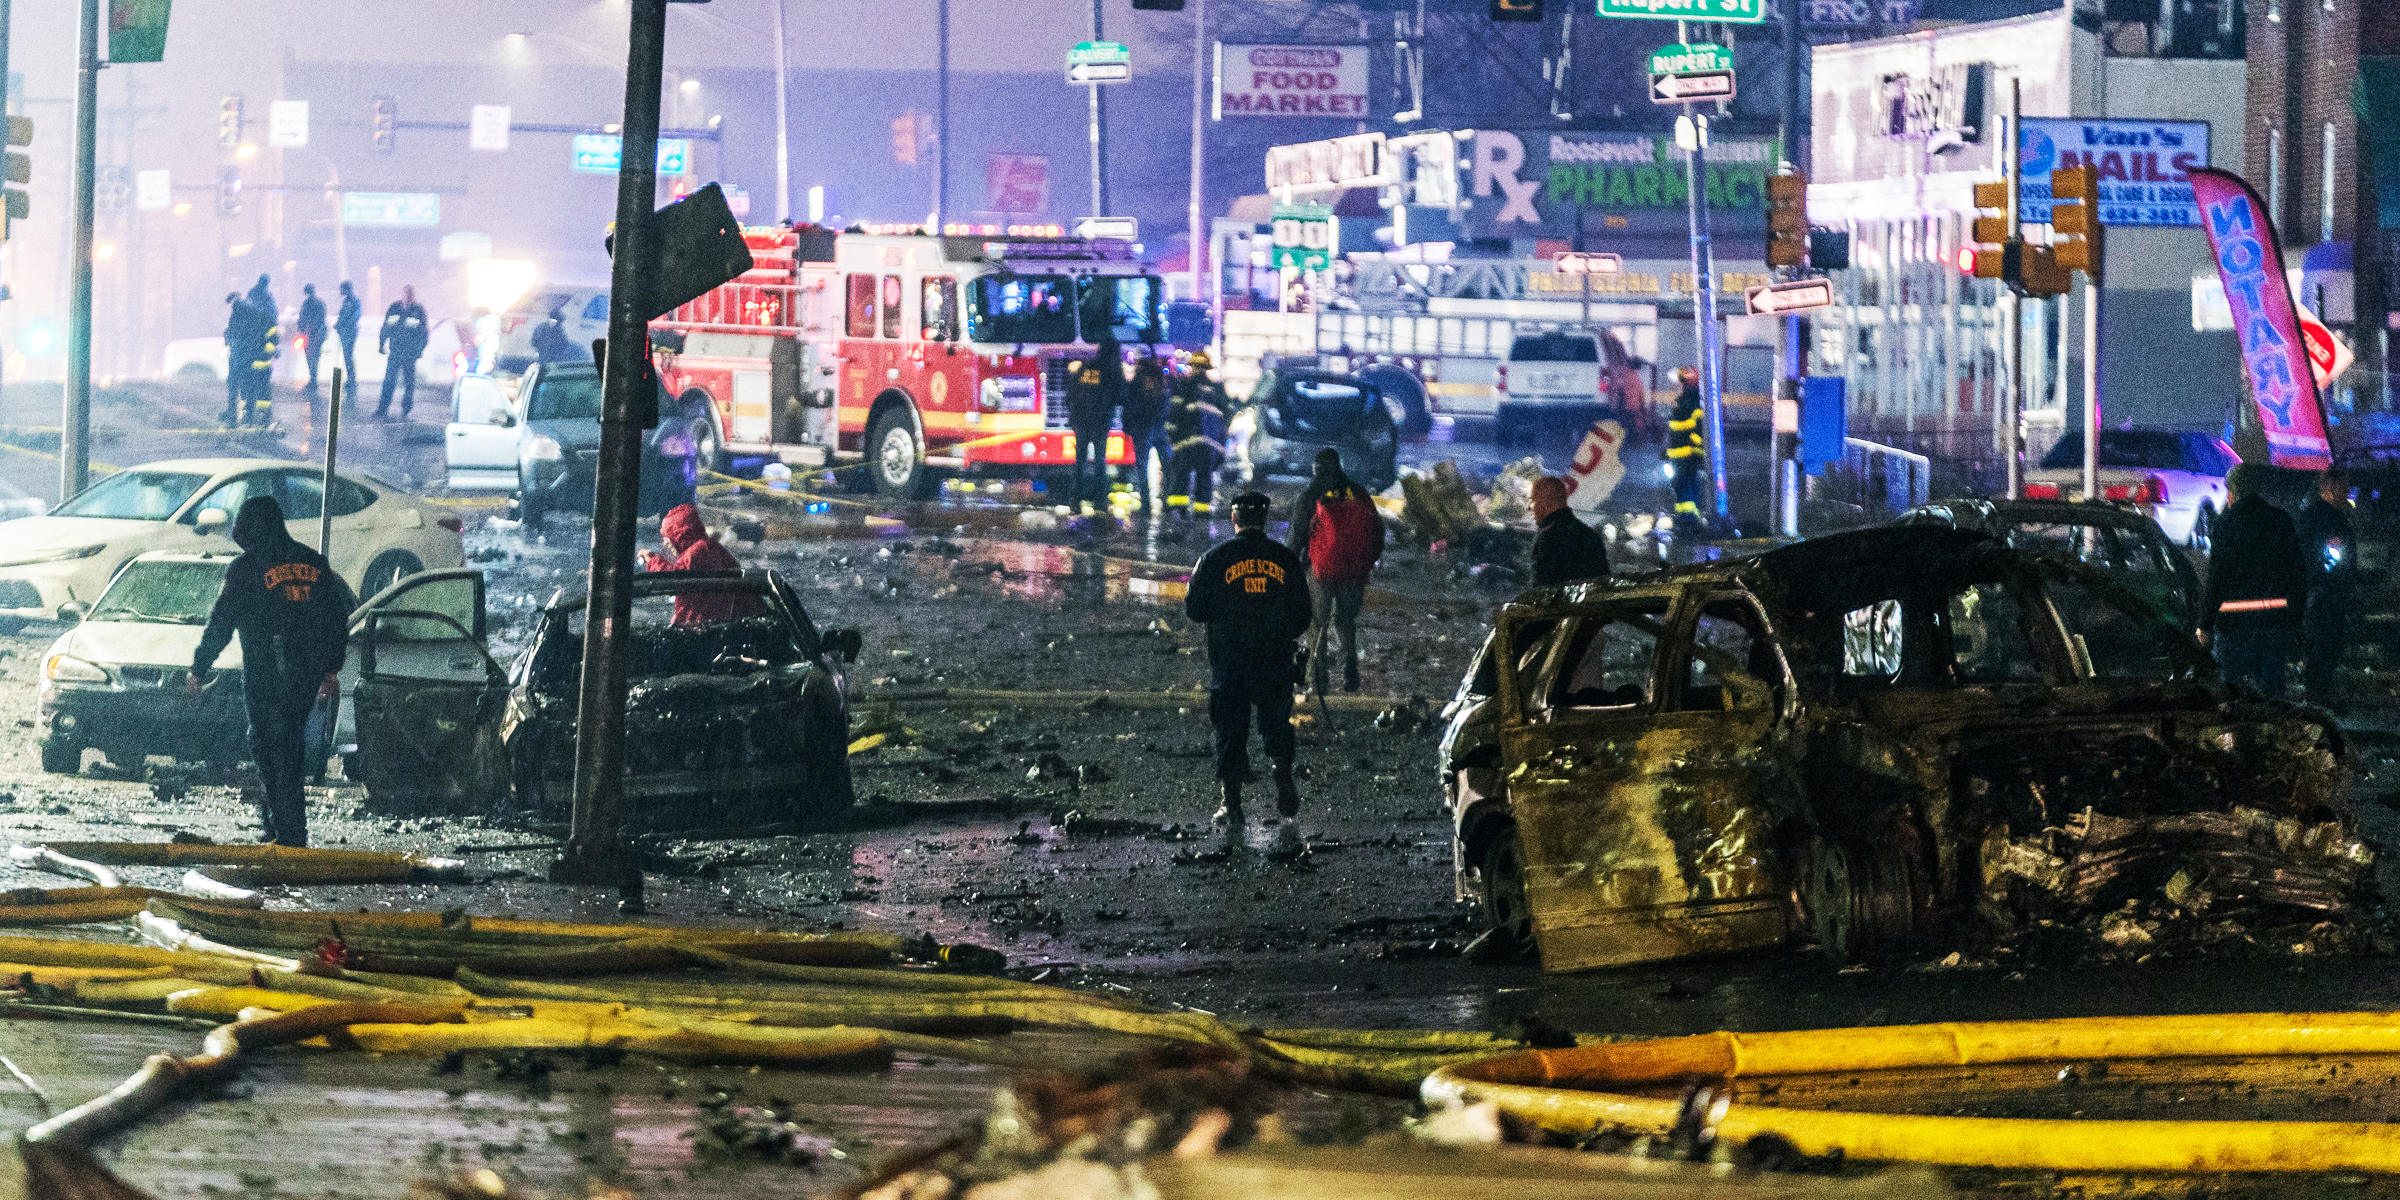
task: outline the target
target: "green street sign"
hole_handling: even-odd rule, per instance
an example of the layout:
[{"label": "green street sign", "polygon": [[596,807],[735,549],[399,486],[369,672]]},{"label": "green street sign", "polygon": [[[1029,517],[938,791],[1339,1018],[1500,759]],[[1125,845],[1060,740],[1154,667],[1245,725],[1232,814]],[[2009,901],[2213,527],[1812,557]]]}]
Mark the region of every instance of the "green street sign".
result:
[{"label": "green street sign", "polygon": [[1701,20],[1740,23],[1762,23],[1766,17],[1766,0],[1597,0],[1597,14],[1602,17],[1678,20]]},{"label": "green street sign", "polygon": [[1086,41],[1078,43],[1069,50],[1067,58],[1068,65],[1130,63],[1130,48],[1123,43]]},{"label": "green street sign", "polygon": [[1271,225],[1272,237],[1270,263],[1275,268],[1297,268],[1305,270],[1325,270],[1331,267],[1336,225],[1331,205],[1304,204],[1276,204],[1271,207]]},{"label": "green street sign", "polygon": [[1722,46],[1703,44],[1679,44],[1663,47],[1651,55],[1649,62],[1649,73],[1653,75],[1685,74],[1718,71],[1733,71],[1735,67],[1733,54]]},{"label": "green street sign", "polygon": [[109,39],[108,58],[111,63],[162,62],[172,0],[109,0]]}]

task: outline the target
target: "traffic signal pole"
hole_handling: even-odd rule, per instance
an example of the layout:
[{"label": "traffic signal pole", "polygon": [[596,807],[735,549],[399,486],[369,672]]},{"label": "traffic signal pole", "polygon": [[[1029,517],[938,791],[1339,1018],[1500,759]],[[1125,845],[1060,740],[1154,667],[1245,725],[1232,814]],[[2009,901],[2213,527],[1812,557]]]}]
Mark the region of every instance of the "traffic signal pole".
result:
[{"label": "traffic signal pole", "polygon": [[[2022,476],[2020,415],[2024,377],[2023,339],[2024,299],[2022,292],[2011,289],[2009,309],[2011,325],[2007,343],[2009,376],[1999,415],[2003,426],[1998,444],[2004,458],[2006,499],[2021,499]],[[2011,109],[2003,139],[2004,175],[2007,185],[2007,210],[2005,219],[2013,239],[2021,237],[2020,224],[2022,181],[2022,95],[2021,80],[2011,79]]]},{"label": "traffic signal pole", "polygon": [[61,474],[61,503],[82,491],[88,480],[91,372],[97,73],[100,68],[98,45],[100,14],[99,0],[82,0],[79,36],[76,113],[75,175],[71,249],[70,329],[60,452]]},{"label": "traffic signal pole", "polygon": [[617,839],[623,816],[623,763],[628,682],[626,664],[643,417],[649,398],[636,395],[646,380],[648,302],[641,265],[653,259],[656,171],[667,0],[632,0],[606,356],[604,362],[600,453],[593,510],[590,578],[585,611],[570,832],[567,850],[549,873],[556,882],[619,883],[629,903],[639,903],[639,875],[626,872]]},{"label": "traffic signal pole", "polygon": [[[1099,82],[1089,83],[1089,140],[1090,144],[1092,215],[1096,217],[1110,215],[1105,178],[1106,147],[1105,142],[1105,112]],[[1102,0],[1092,0],[1091,39],[1095,44],[1103,41]]]}]

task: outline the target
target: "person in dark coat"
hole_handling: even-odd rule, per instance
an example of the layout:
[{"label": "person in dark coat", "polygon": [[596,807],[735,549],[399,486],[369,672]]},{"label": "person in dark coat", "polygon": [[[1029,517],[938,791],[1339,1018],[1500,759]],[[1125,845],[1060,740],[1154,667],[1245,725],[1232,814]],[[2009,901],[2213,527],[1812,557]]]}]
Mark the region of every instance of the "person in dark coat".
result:
[{"label": "person in dark coat", "polygon": [[1121,346],[1114,337],[1104,335],[1089,358],[1068,364],[1067,396],[1069,427],[1075,437],[1075,501],[1085,505],[1105,505],[1108,487],[1107,447],[1109,430],[1125,391]]},{"label": "person in dark coat", "polygon": [[1158,459],[1163,477],[1165,454],[1165,427],[1170,398],[1169,387],[1163,368],[1155,356],[1145,352],[1135,363],[1133,375],[1124,392],[1120,420],[1132,453],[1132,475],[1139,508],[1147,514],[1151,508],[1150,470],[1153,459]]},{"label": "person in dark coat", "polygon": [[1532,584],[1537,587],[1610,576],[1611,571],[1605,539],[1583,521],[1568,505],[1568,493],[1564,480],[1547,475],[1535,481],[1531,493],[1531,507],[1536,520],[1536,533],[1531,546]]},{"label": "person in dark coat", "polygon": [[356,605],[355,595],[322,555],[290,537],[281,505],[271,496],[253,496],[241,506],[230,535],[242,552],[229,566],[186,680],[186,691],[198,695],[227,643],[238,633],[241,639],[243,681],[253,749],[264,793],[261,808],[265,842],[287,846],[307,846],[304,777],[309,773],[303,731],[318,698],[338,695],[338,675],[346,654],[347,618]]},{"label": "person in dark coat", "polygon": [[425,308],[415,300],[413,286],[403,287],[403,297],[389,306],[379,333],[378,346],[387,356],[379,404],[374,416],[380,419],[387,416],[397,385],[404,383],[401,393],[401,416],[406,421],[412,409],[417,363],[429,343],[430,334],[429,321]]},{"label": "person in dark coat", "polygon": [[1185,374],[1176,382],[1167,418],[1166,436],[1169,440],[1170,457],[1162,489],[1170,509],[1182,508],[1205,517],[1211,510],[1215,473],[1223,457],[1226,421],[1223,397],[1207,375],[1211,361],[1204,350],[1191,355]]},{"label": "person in dark coat", "polygon": [[361,322],[362,308],[350,282],[345,280],[339,286],[341,298],[333,325],[333,330],[341,345],[344,372],[349,391],[354,394],[359,389],[354,350]]},{"label": "person in dark coat", "polygon": [[2309,576],[2299,535],[2290,517],[2258,495],[2267,470],[2259,464],[2241,464],[2227,476],[2227,489],[2232,501],[2216,522],[2199,617],[2199,639],[2213,648],[2226,679],[2248,681],[2270,698],[2283,699],[2294,628],[2299,625],[2307,598]]},{"label": "person in dark coat", "polygon": [[538,362],[545,363],[577,361],[581,359],[566,331],[562,305],[554,305],[549,311],[545,320],[535,327],[529,339]]},{"label": "person in dark coat", "polygon": [[226,409],[221,422],[228,428],[237,428],[244,422],[247,401],[250,391],[248,380],[249,373],[251,328],[254,323],[253,311],[241,294],[229,292],[226,298],[229,309],[228,320],[223,333],[223,340],[227,348],[226,382]]},{"label": "person in dark coat", "polygon": [[1215,738],[1215,766],[1223,800],[1214,818],[1235,833],[1242,825],[1242,783],[1249,776],[1248,730],[1253,714],[1273,768],[1279,809],[1286,817],[1297,813],[1299,798],[1292,772],[1297,747],[1290,720],[1294,701],[1296,639],[1306,633],[1311,621],[1310,593],[1300,556],[1265,535],[1270,500],[1263,494],[1248,492],[1232,501],[1235,536],[1208,551],[1195,566],[1186,597],[1185,615],[1206,628],[1210,670],[1210,712]]},{"label": "person in dark coat", "polygon": [[304,298],[299,307],[294,330],[300,339],[307,370],[306,388],[313,393],[319,387],[319,362],[327,329],[326,305],[316,294],[313,283],[303,287]]},{"label": "person in dark coat", "polygon": [[2295,525],[2311,584],[2302,624],[2303,680],[2310,703],[2331,706],[2335,699],[2335,672],[2349,643],[2348,620],[2356,578],[2356,546],[2348,479],[2342,471],[2333,468],[2320,474],[2316,492],[2303,505]]}]

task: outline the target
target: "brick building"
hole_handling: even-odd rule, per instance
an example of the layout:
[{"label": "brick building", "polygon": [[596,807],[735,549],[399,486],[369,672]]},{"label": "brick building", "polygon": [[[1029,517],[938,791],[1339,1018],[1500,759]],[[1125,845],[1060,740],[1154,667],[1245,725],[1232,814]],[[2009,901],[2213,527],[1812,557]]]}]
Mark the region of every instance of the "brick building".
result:
[{"label": "brick building", "polygon": [[2336,422],[2336,444],[2344,444],[2338,428],[2356,412],[2390,412],[2397,406],[2387,371],[2394,301],[2400,290],[2400,205],[2400,111],[2400,6],[2385,0],[2248,0],[2245,176],[2265,197],[2286,250],[2286,265],[2302,270],[2300,298],[2350,341],[2358,356],[2354,369],[2325,389],[2328,416]]}]

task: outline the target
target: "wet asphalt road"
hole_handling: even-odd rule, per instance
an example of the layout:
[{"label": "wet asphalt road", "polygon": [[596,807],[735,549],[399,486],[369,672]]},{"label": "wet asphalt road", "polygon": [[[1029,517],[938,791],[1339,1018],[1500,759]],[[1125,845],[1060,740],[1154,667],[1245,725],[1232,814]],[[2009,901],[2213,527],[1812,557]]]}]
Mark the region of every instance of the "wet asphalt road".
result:
[{"label": "wet asphalt road", "polygon": [[[1281,826],[1255,816],[1235,845],[1210,833],[1206,722],[1197,695],[1190,711],[981,707],[860,711],[894,743],[855,760],[858,789],[886,823],[851,833],[655,844],[674,867],[649,876],[651,923],[899,930],[997,947],[1028,972],[1272,1024],[1492,1029],[1532,1014],[1559,1028],[1629,1035],[2074,1014],[2400,1008],[2400,969],[2376,959],[1950,969],[1914,964],[1835,972],[1802,952],[1549,978],[1528,965],[1473,966],[1454,955],[1474,926],[1451,896],[1449,842],[1434,774],[1433,729],[1387,733],[1361,715],[1317,716],[1302,727],[1305,856],[1278,847]],[[910,1060],[883,1074],[830,1077],[559,1063],[546,1081],[500,1078],[484,1063],[441,1077],[429,1061],[290,1051],[273,1053],[224,1096],[183,1104],[105,1147],[128,1178],[162,1196],[400,1196],[412,1175],[490,1163],[548,1187],[609,1176],[645,1194],[727,1194],[806,1195],[853,1178],[859,1160],[945,1133],[980,1110],[999,1077],[987,1068]],[[829,536],[734,544],[739,556],[790,576],[821,626],[858,626],[867,638],[855,679],[867,694],[927,687],[1058,690],[1195,688],[1204,678],[1195,631],[1132,581],[1168,577],[1223,530],[1090,527],[1023,531],[1013,508],[949,505],[893,510],[844,505]],[[368,812],[358,790],[342,783],[311,794],[317,844],[460,855],[477,869],[472,886],[314,889],[276,899],[277,907],[440,909],[586,920],[613,920],[614,894],[542,883],[550,851],[492,849],[550,841],[548,826]],[[136,780],[42,775],[26,728],[39,655],[58,630],[36,625],[0,644],[0,838],[164,839],[176,831],[247,841],[257,827],[232,786],[204,786],[169,802]],[[1442,701],[1502,597],[1415,551],[1395,550],[1364,618],[1366,691]],[[529,632],[534,605],[581,570],[586,531],[570,521],[532,537],[488,506],[468,508],[470,557],[488,570],[501,656]],[[195,1044],[196,1034],[78,1024],[0,1027],[0,1049],[70,1104],[111,1087],[152,1051]],[[693,1157],[695,1102],[714,1085],[753,1101],[794,1098],[822,1156],[813,1171],[743,1169]],[[226,446],[214,435],[174,433],[154,405],[125,404],[94,457],[125,464]],[[359,434],[359,464],[393,480],[436,477],[438,426],[391,427]],[[2392,711],[2368,711],[2363,795],[2391,790]],[[31,493],[56,465],[27,449],[5,455],[0,477]],[[1025,775],[1047,753],[1098,770],[1082,785]],[[1467,450],[1486,465],[1523,454],[1471,443],[1411,448],[1413,457]],[[1100,836],[1076,836],[1052,824],[1072,813],[1118,823]],[[1056,1038],[1061,1058],[1108,1053],[1108,1043]],[[58,882],[0,863],[0,888]],[[31,1121],[30,1099],[0,1089],[0,1113]],[[135,870],[127,882],[171,888],[172,872]],[[2366,816],[2388,830],[2391,811],[2370,803]]]}]

